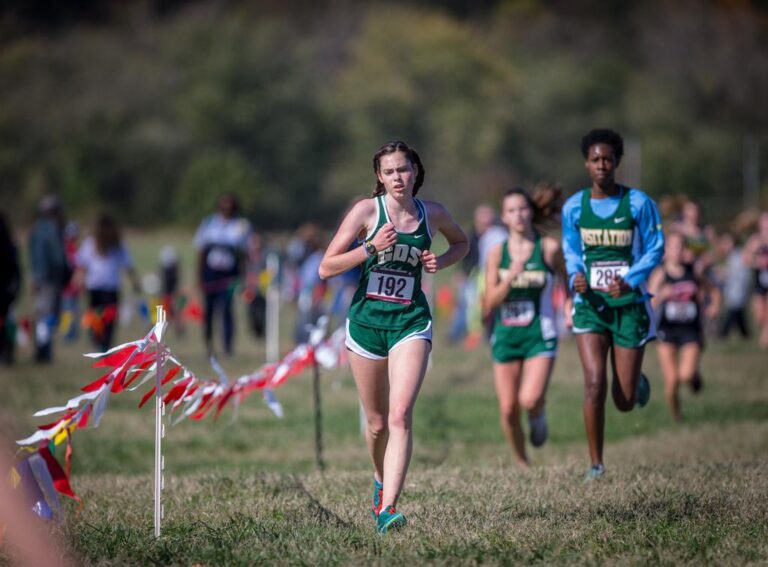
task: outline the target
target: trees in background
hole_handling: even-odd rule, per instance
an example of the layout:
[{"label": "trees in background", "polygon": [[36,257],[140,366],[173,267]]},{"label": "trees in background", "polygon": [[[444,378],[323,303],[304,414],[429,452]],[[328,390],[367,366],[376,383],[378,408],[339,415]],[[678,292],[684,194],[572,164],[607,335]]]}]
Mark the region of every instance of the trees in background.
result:
[{"label": "trees in background", "polygon": [[630,179],[654,194],[683,191],[713,204],[709,217],[732,215],[741,205],[744,139],[757,140],[762,164],[768,154],[768,13],[747,3],[690,1],[678,3],[571,3],[530,1],[484,2],[479,10],[466,12],[456,3],[314,4],[297,13],[269,2],[146,2],[57,22],[55,26],[30,26],[0,42],[0,200],[17,204],[20,216],[30,215],[41,193],[59,191],[71,211],[86,215],[106,207],[119,212],[125,222],[149,225],[165,221],[195,225],[223,190],[240,195],[245,211],[260,227],[287,228],[318,217],[330,224],[348,202],[372,189],[370,156],[386,139],[403,138],[419,148],[429,172],[424,192],[467,214],[479,200],[493,200],[506,187],[545,179],[559,181],[570,191],[585,183],[578,145],[580,136],[591,127],[608,126],[621,130],[636,151],[637,167],[628,167]]}]

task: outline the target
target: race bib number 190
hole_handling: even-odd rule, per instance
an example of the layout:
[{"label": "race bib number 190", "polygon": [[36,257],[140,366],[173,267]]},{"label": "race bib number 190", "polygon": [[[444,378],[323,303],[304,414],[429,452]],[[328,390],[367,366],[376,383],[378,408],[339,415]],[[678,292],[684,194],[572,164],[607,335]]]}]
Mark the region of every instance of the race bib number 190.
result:
[{"label": "race bib number 190", "polygon": [[692,301],[670,301],[665,304],[664,313],[667,320],[676,323],[690,323],[696,320],[698,312],[698,308],[696,303]]},{"label": "race bib number 190", "polygon": [[414,276],[399,271],[379,269],[374,269],[370,272],[366,294],[367,298],[403,304],[410,304],[413,298],[414,286]]},{"label": "race bib number 190", "polygon": [[625,261],[608,261],[604,262],[595,262],[590,265],[590,289],[607,292],[614,280],[619,277],[624,278],[629,271],[629,264]]}]

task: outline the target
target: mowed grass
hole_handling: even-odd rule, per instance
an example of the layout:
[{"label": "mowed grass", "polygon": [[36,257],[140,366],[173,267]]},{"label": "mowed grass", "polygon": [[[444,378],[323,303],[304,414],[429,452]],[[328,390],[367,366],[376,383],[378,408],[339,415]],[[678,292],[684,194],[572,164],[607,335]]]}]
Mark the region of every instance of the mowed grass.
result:
[{"label": "mowed grass", "polygon": [[[500,431],[487,348],[467,352],[442,340],[448,322],[437,321],[438,334],[429,372],[415,411],[413,460],[399,508],[410,518],[407,529],[382,537],[375,534],[369,512],[371,472],[360,428],[356,392],[348,369],[322,373],[325,472],[315,469],[311,372],[295,377],[276,392],[286,411],[285,419],[277,420],[256,394],[242,404],[236,422],[228,409],[218,421],[184,422],[168,429],[164,443],[166,482],[163,536],[155,541],[152,530],[153,413],[149,406],[138,410],[139,392],[113,395],[100,428],[76,431],[72,483],[86,503],[81,512],[67,502],[65,520],[51,529],[75,564],[480,564],[765,564],[768,560],[768,357],[752,343],[730,342],[710,345],[703,363],[706,388],[698,397],[683,391],[685,425],[675,425],[666,411],[654,346],[648,348],[646,368],[653,385],[653,398],[645,409],[622,415],[610,406],[607,415],[606,478],[586,485],[583,480],[588,464],[581,409],[581,373],[574,342],[564,339],[548,397],[550,442],[532,454],[534,466],[527,472],[516,468]],[[30,417],[39,408],[62,404],[99,375],[80,354],[91,349],[84,340],[59,347],[55,366],[32,366],[28,353],[20,352],[17,367],[0,369],[3,431],[12,438],[26,437],[40,421]],[[265,346],[247,335],[242,315],[236,355],[222,364],[233,377],[263,364]],[[169,343],[178,357],[203,376],[210,376],[197,327],[190,327],[182,338],[170,332]],[[135,253],[145,271],[154,267],[157,237],[138,240]],[[138,322],[120,331],[120,341],[136,338],[146,330]],[[291,310],[284,312],[283,349],[289,348]]]}]

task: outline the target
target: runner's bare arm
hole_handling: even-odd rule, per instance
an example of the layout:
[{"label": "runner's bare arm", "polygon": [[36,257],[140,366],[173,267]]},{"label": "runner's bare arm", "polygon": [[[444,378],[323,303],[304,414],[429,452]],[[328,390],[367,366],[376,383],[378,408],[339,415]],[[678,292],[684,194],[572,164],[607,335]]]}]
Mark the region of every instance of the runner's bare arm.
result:
[{"label": "runner's bare arm", "polygon": [[708,303],[705,301],[706,297],[700,297],[700,304],[706,305],[704,316],[710,320],[716,320],[719,314],[722,302],[722,293],[718,286],[705,274],[701,278],[703,295],[710,297]]},{"label": "runner's bare arm", "polygon": [[754,268],[755,266],[754,256],[757,249],[757,245],[759,244],[759,240],[757,236],[753,234],[747,241],[742,253],[743,262],[747,267]]},{"label": "runner's bare arm", "polygon": [[659,266],[652,273],[648,281],[648,291],[652,296],[651,302],[653,307],[656,309],[663,299],[660,295],[664,274],[663,267]]},{"label": "runner's bare arm", "polygon": [[318,270],[321,279],[326,279],[342,273],[356,266],[366,260],[367,256],[364,247],[359,247],[349,251],[350,244],[363,232],[367,232],[371,224],[375,208],[374,202],[368,199],[357,202],[346,215],[326,250]]},{"label": "runner's bare arm", "polygon": [[[371,199],[365,199],[355,204],[345,217],[325,252],[318,271],[321,278],[326,279],[344,273],[365,261],[368,256],[363,245],[349,251],[350,244],[362,233],[368,233],[371,227],[375,226],[377,211],[375,200]],[[377,250],[383,250],[391,246],[395,243],[397,236],[393,226],[388,223],[378,230],[371,241]]]},{"label": "runner's bare arm", "polygon": [[432,273],[445,268],[461,260],[468,252],[469,248],[468,239],[461,227],[457,224],[444,206],[435,202],[424,202],[427,210],[428,222],[432,230],[441,232],[449,244],[449,249],[438,257],[430,251],[425,251],[422,255],[422,261],[425,271]]},{"label": "runner's bare arm", "polygon": [[501,278],[499,267],[502,255],[502,248],[506,243],[500,243],[492,248],[488,254],[486,264],[484,306],[483,304],[484,312],[488,313],[502,303],[510,288],[510,283],[520,270],[507,269]]},{"label": "runner's bare arm", "polygon": [[568,285],[568,277],[564,257],[559,240],[549,237],[542,238],[542,244],[545,264],[552,269],[565,284],[566,294],[570,297],[571,291]]}]

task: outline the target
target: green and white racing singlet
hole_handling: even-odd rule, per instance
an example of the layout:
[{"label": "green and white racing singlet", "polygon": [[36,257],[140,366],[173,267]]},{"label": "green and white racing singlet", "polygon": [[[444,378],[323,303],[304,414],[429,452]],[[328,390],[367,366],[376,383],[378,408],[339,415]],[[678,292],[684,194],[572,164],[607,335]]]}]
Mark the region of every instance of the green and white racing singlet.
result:
[{"label": "green and white racing singlet", "polygon": [[[552,300],[553,271],[544,263],[541,237],[537,235],[530,258],[525,262],[524,271],[517,275],[512,282],[503,303],[498,307],[494,332],[494,343],[517,342],[523,340],[532,340],[549,341],[557,337]],[[502,245],[502,254],[499,266],[499,276],[503,277],[511,263],[507,240]]]},{"label": "green and white racing singlet", "polygon": [[640,296],[635,289],[617,298],[611,298],[607,291],[615,278],[625,277],[633,263],[633,241],[635,229],[635,222],[632,216],[630,204],[630,190],[621,186],[621,195],[619,204],[614,214],[606,218],[601,218],[593,212],[590,202],[591,196],[590,188],[582,191],[579,227],[582,243],[583,257],[587,272],[587,278],[590,290],[582,296],[590,303],[607,305],[611,307],[619,307],[637,302]]},{"label": "green and white racing singlet", "polygon": [[[419,224],[413,232],[407,233],[398,232],[396,244],[367,259],[362,267],[361,280],[350,305],[348,319],[360,325],[381,329],[400,329],[422,324],[426,325],[432,320],[427,299],[421,288],[422,271],[421,254],[430,248],[432,240],[429,228],[426,207],[420,200],[414,198],[420,217]],[[376,198],[378,213],[377,224],[366,238],[372,238],[384,224],[390,222],[383,195]]]}]

